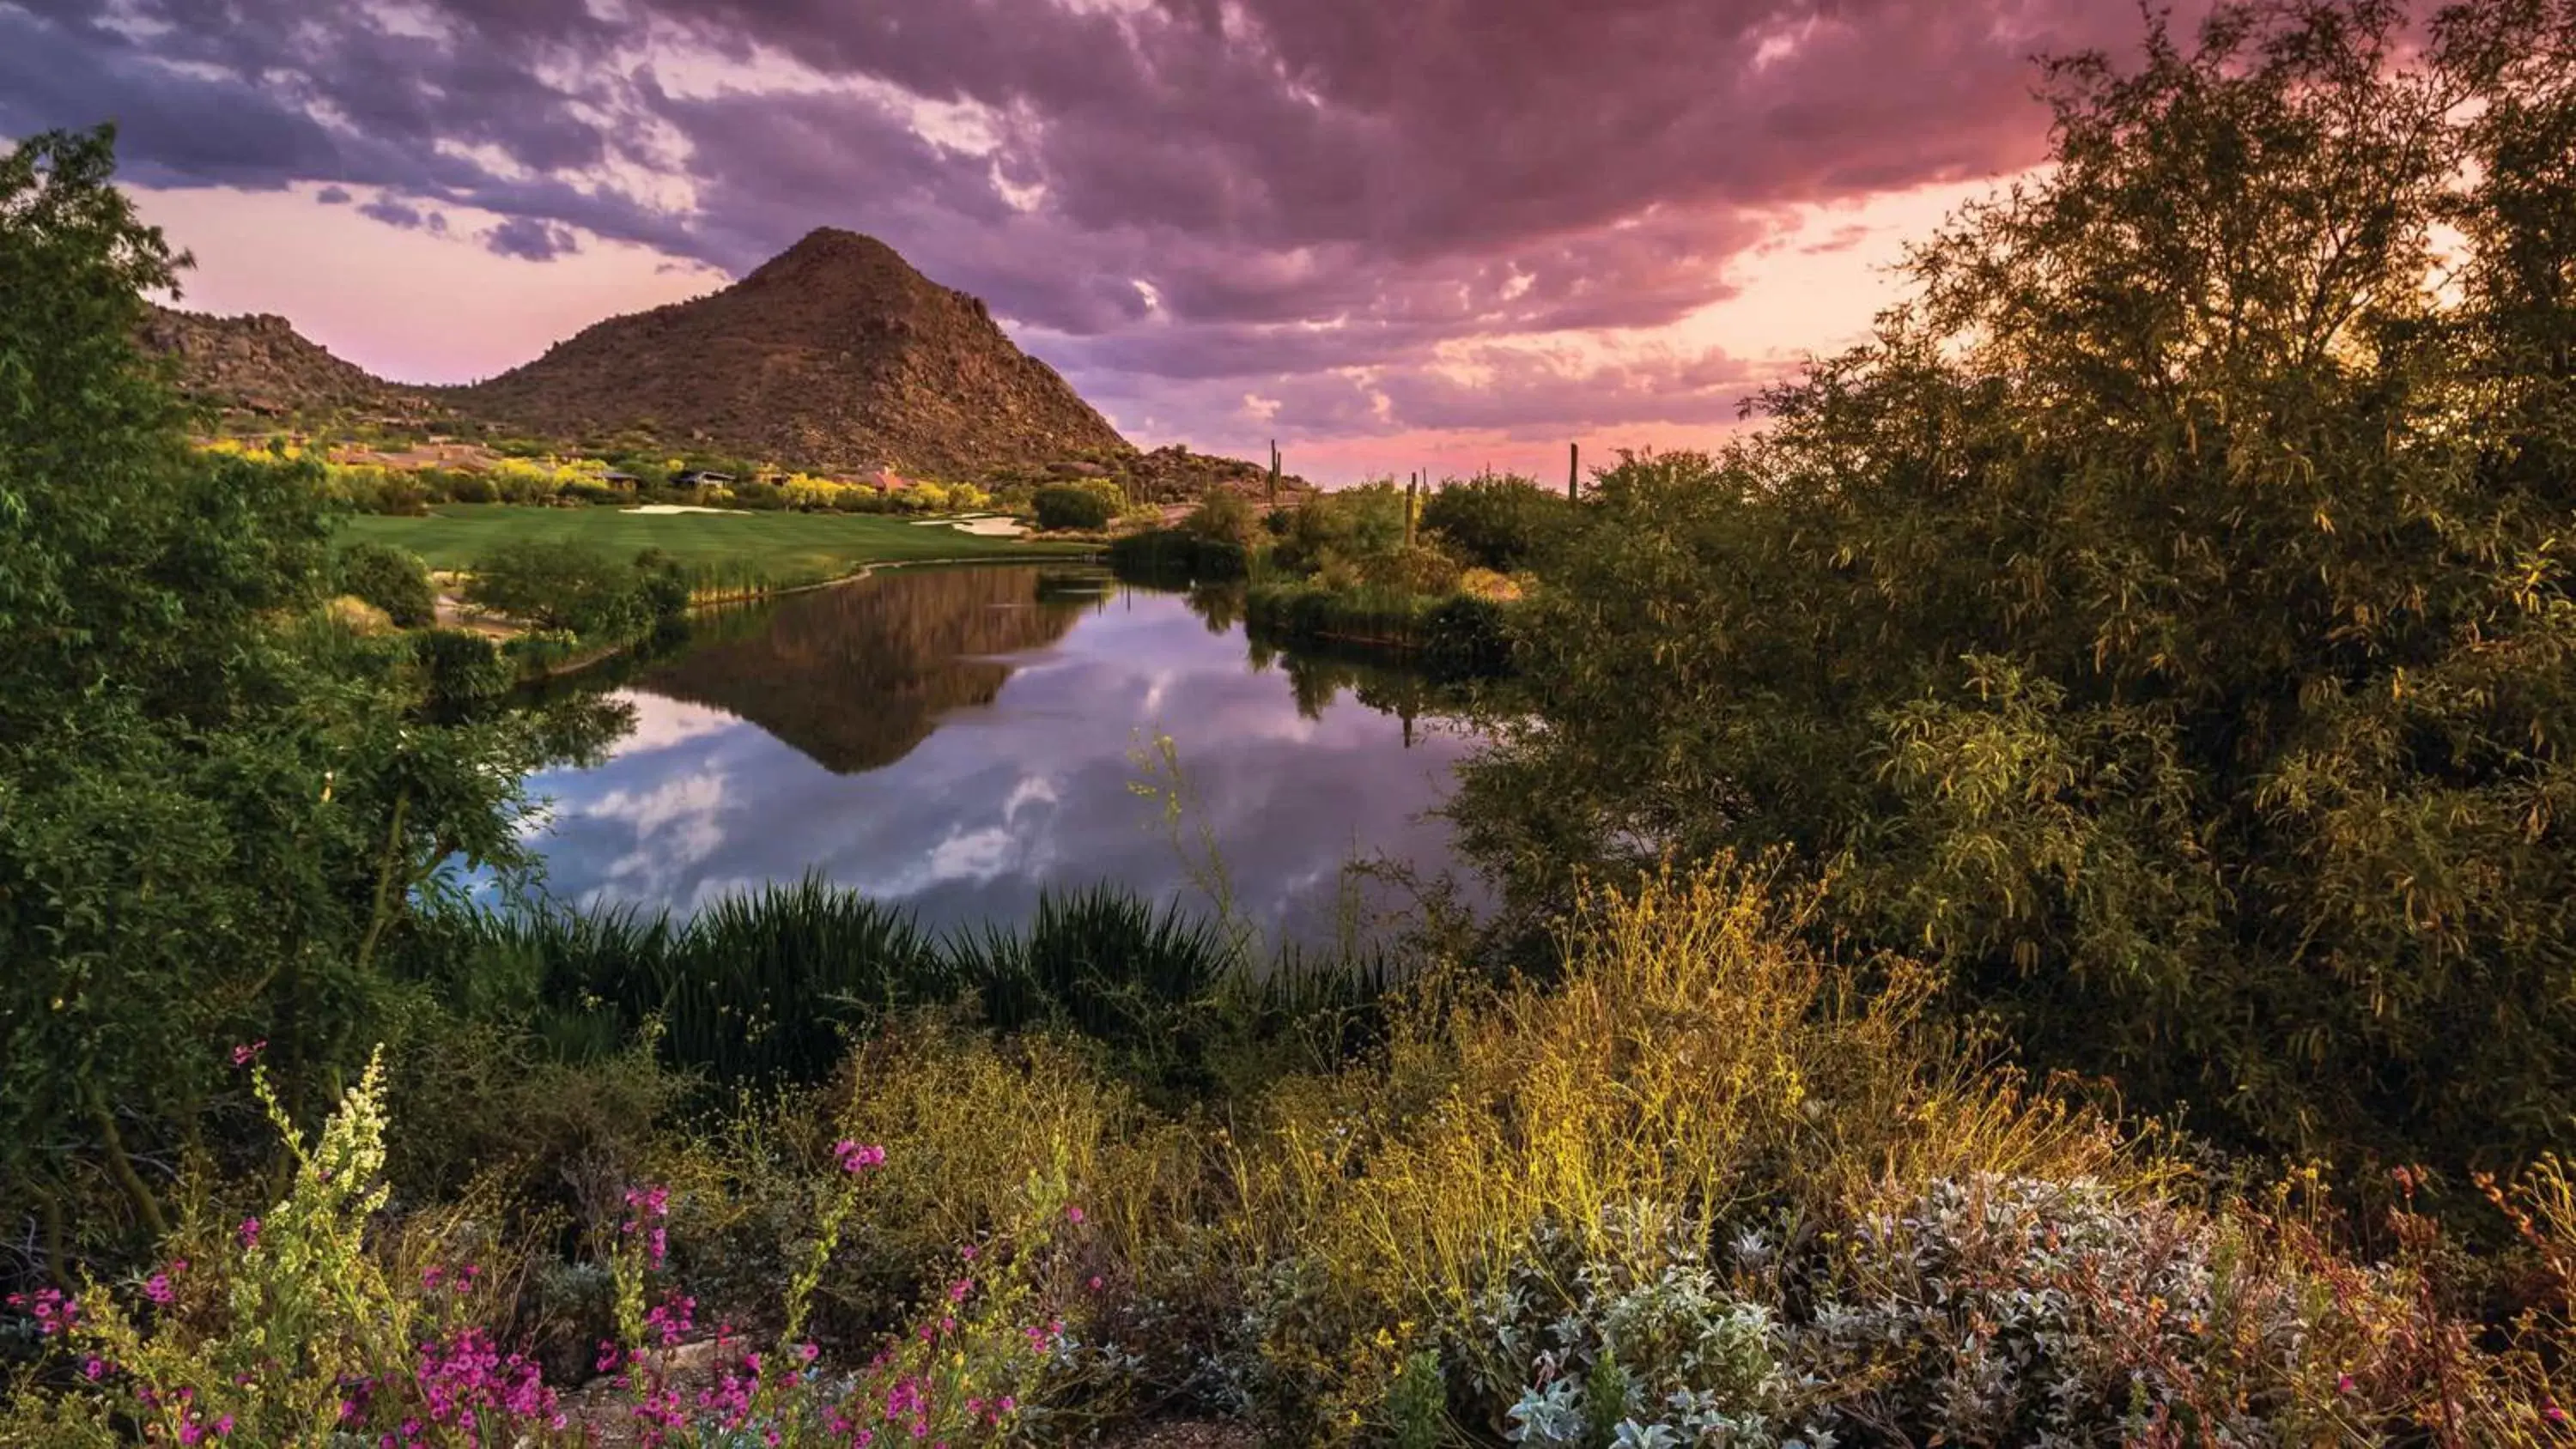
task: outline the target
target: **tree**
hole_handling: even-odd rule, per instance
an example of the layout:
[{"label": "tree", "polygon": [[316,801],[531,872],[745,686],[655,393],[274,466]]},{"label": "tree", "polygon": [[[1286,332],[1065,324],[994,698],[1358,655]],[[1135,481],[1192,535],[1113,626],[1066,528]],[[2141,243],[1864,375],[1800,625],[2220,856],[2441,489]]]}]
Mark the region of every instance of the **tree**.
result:
[{"label": "tree", "polygon": [[[2038,1060],[2114,1072],[2135,1101],[2199,1103],[2203,1122],[2264,1146],[2479,1163],[2576,1145],[2576,854],[2566,818],[2576,799],[2576,606],[2568,599],[2570,282],[2576,10],[2562,0],[2497,0],[2448,10],[2413,51],[2391,0],[2220,6],[2188,48],[2157,20],[2133,69],[2090,54],[2048,64],[2055,168],[1961,215],[1910,259],[1915,299],[1882,319],[1876,340],[1761,398],[1769,430],[1725,456],[1630,459],[1604,477],[1599,523],[1549,571],[1526,643],[1538,719],[1502,722],[1503,744],[1469,775],[1461,810],[1471,845],[1539,900],[1577,863],[1782,844],[1836,879],[1837,929],[1948,963],[1966,1004],[2001,1009]],[[2440,271],[2436,226],[2467,236],[2465,263]]]},{"label": "tree", "polygon": [[545,628],[568,630],[589,640],[621,640],[640,634],[668,612],[686,604],[686,585],[667,556],[652,551],[627,564],[598,549],[569,541],[521,540],[501,544],[476,561],[466,595],[474,604]]},{"label": "tree", "polygon": [[329,522],[317,471],[199,455],[185,444],[182,411],[133,343],[145,289],[170,287],[180,262],[112,186],[112,132],[35,136],[0,162],[0,841],[0,1211],[59,1255],[75,1233],[105,1243],[131,1227],[161,1229],[161,1175],[184,1148],[226,1146],[210,1107],[241,1090],[228,1047],[260,1040],[291,1101],[307,1107],[429,998],[413,957],[426,889],[458,862],[519,865],[518,780],[560,742],[541,718],[510,713],[407,638],[359,639],[325,625]]}]

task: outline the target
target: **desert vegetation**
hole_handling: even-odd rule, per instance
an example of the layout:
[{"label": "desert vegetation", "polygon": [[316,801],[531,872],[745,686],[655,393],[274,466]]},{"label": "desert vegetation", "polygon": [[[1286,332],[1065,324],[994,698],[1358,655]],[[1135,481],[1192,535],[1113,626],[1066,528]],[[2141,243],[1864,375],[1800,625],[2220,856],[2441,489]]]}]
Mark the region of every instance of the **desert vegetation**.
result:
[{"label": "desert vegetation", "polygon": [[1291,506],[1258,512],[1238,494],[1213,494],[1176,525],[1131,533],[1112,541],[1106,559],[1122,577],[1171,585],[1241,585],[1246,626],[1265,641],[1397,655],[1449,680],[1488,677],[1508,671],[1511,653],[1506,619],[1533,567],[1575,529],[1577,509],[1570,500],[1519,477],[1493,475],[1449,481],[1429,490],[1382,480],[1304,497]]},{"label": "desert vegetation", "polygon": [[[1265,940],[1235,916],[1222,860],[1192,856],[1198,899],[1059,893],[1027,928],[929,934],[886,906],[809,881],[658,918],[550,903],[526,847],[529,772],[600,745],[603,705],[519,695],[495,645],[453,630],[357,628],[343,595],[388,614],[418,602],[414,559],[332,549],[339,501],[317,461],[208,452],[131,339],[178,262],[112,186],[108,136],[43,135],[0,169],[0,821],[1,1443],[839,1445],[1110,1441],[1166,1416],[1221,1420],[1284,1444],[1701,1446],[2568,1444],[2576,1211],[2570,1180],[2566,514],[2576,498],[2576,11],[2539,0],[2466,5],[2414,36],[2393,4],[2224,7],[2190,36],[2154,23],[2144,64],[2052,63],[2057,166],[1931,238],[1876,339],[1762,398],[1770,426],[1725,453],[1626,457],[1576,502],[1518,480],[1356,488],[1267,513],[1224,498],[1117,548],[1301,631],[1430,650],[1442,612],[1474,606],[1490,738],[1453,809],[1505,899],[1488,919],[1426,904],[1403,931],[1316,948]],[[533,545],[481,555],[478,585],[576,629],[672,587],[662,561]],[[1186,854],[1193,801],[1177,745],[1153,741],[1136,782]]]}]

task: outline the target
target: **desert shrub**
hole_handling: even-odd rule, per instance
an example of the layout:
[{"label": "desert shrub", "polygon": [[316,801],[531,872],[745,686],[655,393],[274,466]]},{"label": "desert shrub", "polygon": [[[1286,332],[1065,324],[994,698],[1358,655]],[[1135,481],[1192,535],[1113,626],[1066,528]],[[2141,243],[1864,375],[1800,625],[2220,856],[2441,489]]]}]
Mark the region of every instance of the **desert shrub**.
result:
[{"label": "desert shrub", "polygon": [[1243,494],[1228,488],[1211,487],[1180,525],[1182,530],[1206,542],[1249,553],[1262,534],[1261,524],[1251,503]]},{"label": "desert shrub", "polygon": [[384,611],[394,624],[403,628],[421,628],[436,622],[436,591],[425,562],[407,550],[367,540],[341,546],[333,558],[334,583],[340,592],[353,595]]},{"label": "desert shrub", "polygon": [[454,502],[462,504],[487,504],[497,501],[499,493],[490,480],[479,473],[464,470],[422,469],[421,475],[425,484]]},{"label": "desert shrub", "polygon": [[745,480],[732,486],[733,506],[754,511],[777,511],[790,506],[790,496],[786,490],[778,485],[756,480]]},{"label": "desert shrub", "polygon": [[331,599],[324,607],[323,614],[330,623],[354,635],[373,636],[396,632],[398,627],[385,611],[357,596],[344,594]]},{"label": "desert shrub", "polygon": [[[1384,1334],[1441,1334],[1470,1414],[1495,1426],[1529,1383],[1538,1347],[1476,1330],[1477,1306],[1508,1285],[1548,1223],[1594,1247],[1601,1226],[1649,1204],[1685,1214],[1748,1201],[1827,1212],[1901,1141],[1939,1161],[2044,1161],[2076,1171],[2104,1165],[2109,1142],[2098,1126],[2040,1111],[1991,1112],[1954,1084],[1921,1075],[1909,1039],[1923,994],[1902,975],[1869,1005],[1848,994],[1845,970],[1794,943],[1794,929],[1815,901],[1776,898],[1755,875],[1668,882],[1598,906],[1571,938],[1561,987],[1518,986],[1493,997],[1475,988],[1396,1023],[1384,1062],[1272,1096],[1261,1135],[1237,1158],[1237,1186],[1256,1236],[1247,1250],[1281,1266],[1246,1287],[1260,1352],[1246,1391],[1280,1423],[1329,1423],[1377,1413],[1400,1357],[1367,1349]],[[1550,1298],[1528,1310],[1548,1322],[1566,1310],[1568,1277],[1556,1273]]]},{"label": "desert shrub", "polygon": [[1116,518],[1123,507],[1123,497],[1113,498],[1101,490],[1078,484],[1060,484],[1041,488],[1034,494],[1032,504],[1037,525],[1044,530],[1091,530],[1105,527]]},{"label": "desert shrub", "polygon": [[1360,556],[1350,561],[1353,572],[1361,584],[1393,593],[1411,595],[1436,595],[1448,593],[1456,587],[1462,572],[1456,559],[1437,546],[1418,543]]},{"label": "desert shrub", "polygon": [[[2336,1313],[2307,1292],[2231,1269],[2229,1245],[2214,1223],[2080,1179],[2058,1182],[1987,1175],[1934,1180],[1909,1199],[1864,1213],[1828,1290],[1801,1331],[1799,1359],[1824,1381],[1847,1419],[1906,1423],[1960,1442],[2086,1442],[2161,1420],[2197,1423],[2202,1434],[2239,1441],[2267,1438],[2266,1415],[2239,1396],[2249,1378],[2282,1390],[2324,1389],[2335,1376],[2302,1360],[2335,1350]],[[1769,1242],[1749,1242],[1743,1251],[1756,1256],[1775,1251]]]},{"label": "desert shrub", "polygon": [[1418,527],[1445,540],[1458,556],[1477,566],[1508,573],[1531,567],[1545,557],[1576,525],[1579,515],[1567,498],[1526,478],[1509,475],[1449,481],[1423,501]]},{"label": "desert shrub", "polygon": [[431,489],[411,473],[374,466],[349,466],[324,464],[325,485],[328,495],[360,512],[400,516],[425,516],[432,498]]},{"label": "desert shrub", "polygon": [[[1475,1308],[1472,1322],[1499,1362],[1526,1362],[1526,1377],[1506,1413],[1514,1441],[1541,1449],[1581,1449],[1608,1443],[1774,1445],[1797,1429],[1807,1441],[1821,1437],[1795,1418],[1802,1387],[1791,1374],[1787,1335],[1772,1306],[1744,1295],[1713,1265],[1697,1222],[1639,1203],[1575,1235],[1541,1222],[1519,1260]],[[1489,1391],[1510,1392],[1513,1386],[1491,1381]]]}]

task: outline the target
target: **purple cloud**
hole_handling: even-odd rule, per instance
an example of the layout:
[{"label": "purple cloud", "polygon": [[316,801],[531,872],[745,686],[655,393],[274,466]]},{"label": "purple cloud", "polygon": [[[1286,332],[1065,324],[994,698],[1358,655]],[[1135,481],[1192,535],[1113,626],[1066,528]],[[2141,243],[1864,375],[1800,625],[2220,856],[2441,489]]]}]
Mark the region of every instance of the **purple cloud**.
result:
[{"label": "purple cloud", "polygon": [[498,255],[536,262],[547,262],[579,251],[577,239],[567,228],[530,217],[520,216],[508,218],[482,236],[483,246]]},{"label": "purple cloud", "polygon": [[388,195],[380,195],[356,208],[359,214],[402,230],[422,231],[442,235],[449,229],[445,214],[429,210]]},{"label": "purple cloud", "polygon": [[[2046,116],[2028,97],[2032,54],[2135,41],[2137,12],[2094,0],[1518,0],[1427,7],[1372,0],[1162,0],[1126,7],[1053,0],[812,0],[413,0],[398,18],[367,0],[127,0],[111,25],[91,0],[0,0],[0,134],[119,118],[130,174],[150,184],[375,191],[361,212],[395,226],[438,231],[453,207],[498,215],[475,239],[505,257],[560,259],[590,235],[741,273],[819,224],[878,235],[939,281],[977,294],[1088,394],[1187,430],[1234,426],[1247,387],[1279,400],[1278,427],[1353,431],[1729,419],[1748,367],[1703,356],[1625,351],[1626,361],[1571,367],[1551,335],[1660,328],[1731,294],[1745,259],[1778,240],[1783,208],[2016,171],[2042,154]],[[1468,387],[1451,367],[1461,346],[1483,358]],[[1850,247],[1848,230],[1807,249]]]}]

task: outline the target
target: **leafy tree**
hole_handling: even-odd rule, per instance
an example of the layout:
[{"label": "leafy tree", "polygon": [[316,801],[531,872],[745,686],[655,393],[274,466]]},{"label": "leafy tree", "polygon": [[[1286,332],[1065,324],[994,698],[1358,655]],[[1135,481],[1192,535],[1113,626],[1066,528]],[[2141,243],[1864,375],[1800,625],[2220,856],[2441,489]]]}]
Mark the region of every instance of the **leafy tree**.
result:
[{"label": "leafy tree", "polygon": [[437,594],[424,561],[408,551],[368,540],[343,546],[334,559],[335,586],[340,593],[352,595],[384,611],[401,628],[419,628],[435,622]]},{"label": "leafy tree", "polygon": [[[1910,259],[1916,298],[1883,319],[1875,340],[1762,397],[1771,428],[1723,457],[1632,458],[1604,478],[1600,525],[1551,569],[1525,641],[1539,711],[1469,775],[1461,811],[1472,846],[1540,901],[1579,863],[1784,843],[1836,877],[1837,929],[1948,962],[1967,1002],[2001,1008],[2039,1059],[2114,1070],[2137,1101],[2188,1101],[2254,1143],[2470,1163],[2576,1146],[2576,852],[2568,815],[2576,800],[2576,604],[2567,595],[2576,237],[2576,8],[2561,0],[2491,0],[2446,11],[2416,48],[2393,0],[2220,6],[2188,46],[2157,20],[2133,68],[2090,54],[2048,64],[2055,167],[1962,216]],[[2445,222],[2467,241],[2446,271],[2436,247]]]},{"label": "leafy tree", "polygon": [[476,561],[466,595],[474,604],[544,628],[567,630],[590,640],[617,640],[634,637],[687,604],[687,587],[673,561],[653,550],[628,563],[594,548],[570,541],[522,540],[503,543]]},{"label": "leafy tree", "polygon": [[229,1046],[261,1040],[291,1104],[307,1108],[379,1038],[400,1040],[430,984],[410,971],[423,905],[455,861],[518,865],[518,779],[560,741],[536,720],[460,699],[444,719],[429,713],[431,669],[407,636],[360,640],[320,622],[330,576],[322,482],[313,467],[198,455],[185,444],[180,409],[134,345],[144,290],[169,287],[180,262],[112,186],[112,132],[35,136],[0,161],[0,929],[0,1219],[60,1255],[79,1237],[110,1241],[129,1227],[162,1228],[164,1175],[184,1148],[225,1149],[217,1104],[242,1095]]},{"label": "leafy tree", "polygon": [[1490,475],[1450,481],[1429,496],[1421,508],[1420,525],[1425,532],[1439,536],[1470,564],[1502,572],[1516,571],[1537,563],[1568,534],[1578,517],[1575,507],[1559,493],[1518,475]]}]

